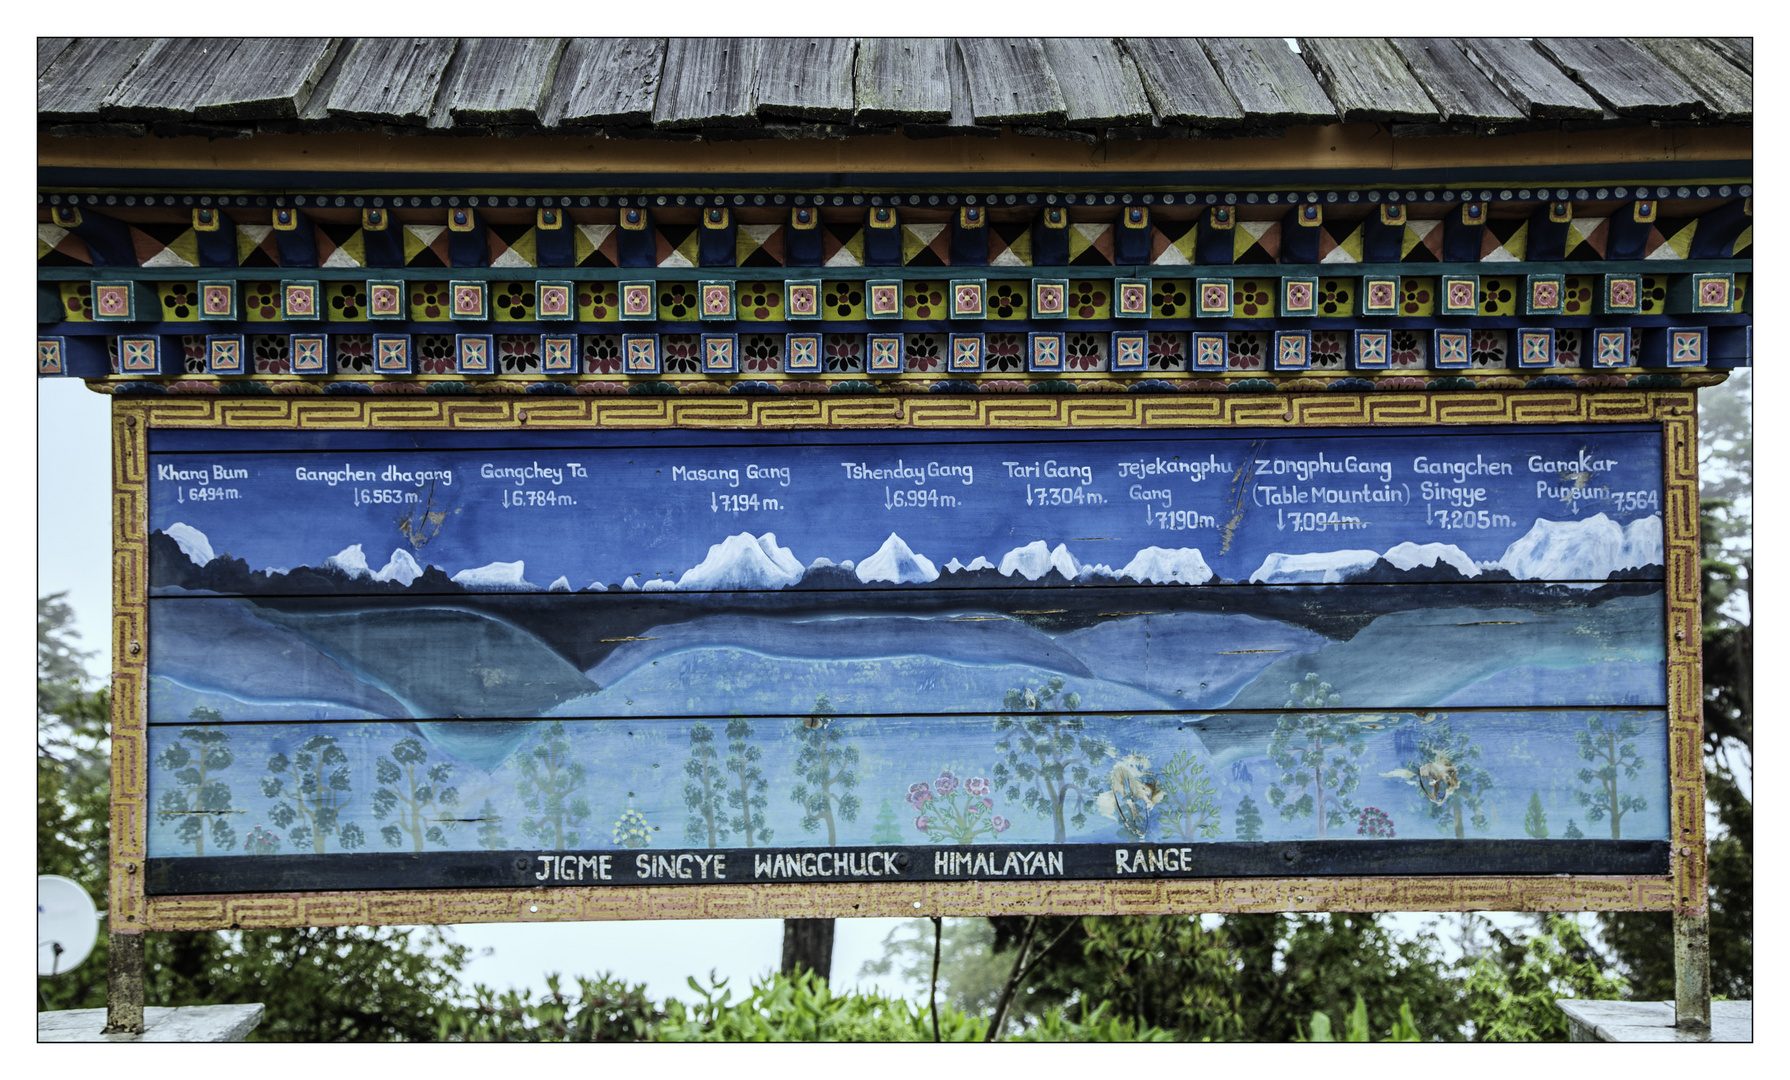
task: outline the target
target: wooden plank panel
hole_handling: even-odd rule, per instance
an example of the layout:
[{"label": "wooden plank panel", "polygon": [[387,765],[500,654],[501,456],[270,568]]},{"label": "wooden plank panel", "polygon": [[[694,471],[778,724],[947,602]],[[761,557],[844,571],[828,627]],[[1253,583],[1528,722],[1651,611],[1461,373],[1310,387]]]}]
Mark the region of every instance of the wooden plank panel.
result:
[{"label": "wooden plank panel", "polygon": [[240,38],[158,38],[146,50],[135,66],[101,104],[100,113],[107,118],[138,120],[175,119],[188,117],[199,96],[219,71],[224,69],[232,52],[241,45]]},{"label": "wooden plank panel", "polygon": [[145,37],[124,39],[106,38],[80,38],[38,79],[38,119],[47,121],[97,118],[101,104],[131,69],[155,39]]},{"label": "wooden plank panel", "polygon": [[1704,40],[1686,38],[1646,38],[1631,40],[1667,66],[1693,89],[1714,118],[1728,121],[1751,122],[1753,112],[1752,79]]},{"label": "wooden plank panel", "polygon": [[449,114],[457,124],[539,124],[567,40],[563,38],[469,38],[462,49],[464,55],[458,76],[445,94]]},{"label": "wooden plank panel", "polygon": [[1600,119],[1604,114],[1602,107],[1555,65],[1550,62],[1528,41],[1502,38],[1467,38],[1460,41],[1466,54],[1503,94],[1524,110],[1531,119]]},{"label": "wooden plank panel", "polygon": [[1045,54],[1065,102],[1067,122],[1070,127],[1089,128],[1148,125],[1152,116],[1151,105],[1135,66],[1113,38],[1048,38],[1043,40]]},{"label": "wooden plank panel", "polygon": [[1396,49],[1384,38],[1299,38],[1303,54],[1312,66],[1343,122],[1366,121],[1419,122],[1438,119],[1439,112]]},{"label": "wooden plank panel", "polygon": [[947,123],[952,117],[952,91],[947,57],[956,55],[954,42],[944,38],[866,38],[859,40],[854,67],[854,96],[856,121],[861,124],[896,123]]},{"label": "wooden plank panel", "polygon": [[338,38],[260,38],[244,39],[198,95],[192,111],[198,119],[231,119],[296,118],[323,74],[337,55],[343,41]]},{"label": "wooden plank panel", "polygon": [[76,39],[69,37],[39,37],[37,41],[37,63],[36,74],[40,78],[45,72],[69,47]]},{"label": "wooden plank panel", "polygon": [[670,129],[749,126],[758,124],[753,90],[761,42],[753,38],[671,38],[668,44],[663,77],[653,115],[654,126]]},{"label": "wooden plank panel", "polygon": [[1291,124],[1332,123],[1337,119],[1334,106],[1304,62],[1280,39],[1201,38],[1201,43],[1245,115],[1245,123],[1252,126]]},{"label": "wooden plank panel", "polygon": [[975,116],[964,58],[952,40],[948,45],[945,57],[951,109],[949,117],[941,124],[907,122],[902,131],[911,138],[924,138],[957,135],[972,135],[984,137],[998,137],[1003,130],[999,125],[978,123]]},{"label": "wooden plank panel", "polygon": [[564,125],[641,127],[650,124],[663,73],[667,46],[664,38],[573,38],[564,53],[546,113],[548,127]]},{"label": "wooden plank panel", "polygon": [[854,113],[854,77],[857,43],[854,38],[774,38],[763,41],[758,60],[754,90],[759,116],[841,123],[850,121]]},{"label": "wooden plank panel", "polygon": [[1068,108],[1039,38],[959,38],[957,42],[967,79],[974,121],[979,124],[1036,124],[1063,126]]},{"label": "wooden plank panel", "polygon": [[363,38],[349,56],[325,107],[332,115],[421,126],[429,119],[444,74],[460,40],[456,38]]},{"label": "wooden plank panel", "polygon": [[1706,112],[1693,89],[1650,53],[1621,38],[1537,38],[1535,46],[1621,116],[1648,119],[1688,119]]},{"label": "wooden plank panel", "polygon": [[1121,43],[1136,64],[1140,78],[1157,118],[1164,124],[1182,124],[1197,127],[1219,127],[1234,126],[1243,119],[1243,112],[1213,67],[1210,59],[1194,39],[1128,38]]},{"label": "wooden plank panel", "polygon": [[1394,38],[1391,43],[1436,105],[1442,119],[1453,122],[1497,124],[1523,120],[1525,116],[1466,56],[1454,40],[1443,38]]}]

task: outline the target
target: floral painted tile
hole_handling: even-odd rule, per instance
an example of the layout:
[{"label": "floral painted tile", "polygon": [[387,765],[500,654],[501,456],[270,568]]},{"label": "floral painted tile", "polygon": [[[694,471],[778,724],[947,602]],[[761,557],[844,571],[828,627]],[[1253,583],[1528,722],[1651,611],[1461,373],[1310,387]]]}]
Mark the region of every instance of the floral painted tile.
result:
[{"label": "floral painted tile", "polygon": [[1480,282],[1479,295],[1479,314],[1502,316],[1516,314],[1518,306],[1516,300],[1521,292],[1514,277],[1483,277]]},{"label": "floral painted tile", "polygon": [[199,299],[196,282],[159,282],[156,287],[161,306],[160,321],[173,322],[190,322],[200,320]]},{"label": "floral painted tile", "polygon": [[1320,282],[1317,297],[1317,311],[1320,316],[1348,316],[1354,314],[1354,300],[1358,287],[1358,279],[1348,278],[1322,278]]},{"label": "floral painted tile", "polygon": [[[332,342],[336,372],[341,373],[373,373],[375,369],[372,335],[363,334],[337,335]],[[453,367],[451,357],[453,339],[451,335],[442,335],[448,338],[450,354],[449,372]]]},{"label": "floral painted tile", "polygon": [[1420,368],[1426,365],[1428,352],[1426,335],[1418,331],[1406,328],[1393,329],[1391,336],[1391,346],[1388,361],[1389,368]]},{"label": "floral painted tile", "polygon": [[666,334],[661,336],[662,360],[662,370],[668,374],[698,374],[702,369],[700,336],[695,334]]},{"label": "floral painted tile", "polygon": [[823,283],[822,293],[823,319],[831,321],[855,321],[865,319],[865,292],[862,282],[843,280],[831,280]]},{"label": "floral painted tile", "polygon": [[753,280],[740,282],[737,289],[737,309],[740,320],[749,322],[784,321],[784,285],[782,281]]},{"label": "floral painted tile", "polygon": [[940,320],[948,318],[947,285],[944,281],[908,281],[903,284],[903,309],[905,318],[915,320]]},{"label": "floral painted tile", "polygon": [[1024,370],[1027,350],[1027,337],[1024,333],[1008,332],[990,332],[986,336],[985,370],[993,372],[1015,372]]},{"label": "floral painted tile", "polygon": [[446,281],[417,280],[410,283],[409,296],[411,313],[410,318],[414,321],[447,321],[449,317],[449,295]]},{"label": "floral painted tile", "polygon": [[621,334],[590,334],[582,336],[584,371],[594,374],[616,374],[621,372],[623,367],[623,345]]},{"label": "floral painted tile", "polygon": [[830,373],[864,372],[865,337],[861,334],[823,334],[823,353],[826,371]]},{"label": "floral painted tile", "polygon": [[1067,337],[1065,356],[1065,369],[1072,372],[1105,371],[1109,335],[1104,333],[1070,332]]},{"label": "floral painted tile", "polygon": [[368,318],[368,297],[365,283],[356,281],[328,281],[324,283],[325,307],[325,318],[331,321],[361,321]]},{"label": "floral painted tile", "polygon": [[[665,321],[697,321],[699,317],[699,297],[696,283],[683,281],[659,282],[657,288],[658,318]],[[674,370],[667,366],[666,371]]]},{"label": "floral painted tile", "polygon": [[942,370],[944,363],[946,334],[918,333],[904,335],[904,358],[907,371],[928,372]]},{"label": "floral painted tile", "polygon": [[1264,368],[1269,351],[1268,335],[1259,331],[1234,331],[1229,334],[1228,344],[1229,354],[1227,358],[1228,368],[1232,370],[1259,371]]},{"label": "floral painted tile", "polygon": [[1106,319],[1111,317],[1111,285],[1109,281],[1093,280],[1073,280],[1070,284],[1068,315],[1072,319]]},{"label": "floral painted tile", "polygon": [[288,336],[283,334],[275,335],[251,335],[250,340],[250,348],[254,364],[254,369],[257,374],[287,374],[290,370]]},{"label": "floral painted tile", "polygon": [[414,345],[417,369],[424,374],[453,374],[456,370],[456,340],[453,335],[439,334],[422,334],[414,336]]},{"label": "floral painted tile", "polygon": [[988,283],[987,310],[989,318],[995,320],[1015,320],[1028,318],[1030,314],[1029,289],[1024,281],[992,281]]},{"label": "floral painted tile", "polygon": [[1277,303],[1275,282],[1265,279],[1247,278],[1238,280],[1235,285],[1233,307],[1235,318],[1267,318],[1275,316]]},{"label": "floral painted tile", "polygon": [[1193,314],[1190,307],[1192,292],[1191,281],[1183,279],[1156,279],[1152,284],[1150,303],[1150,313],[1152,318],[1185,318]]},{"label": "floral painted tile", "polygon": [[580,282],[576,286],[578,318],[583,321],[607,322],[619,320],[618,303],[618,284],[614,282]]},{"label": "floral painted tile", "polygon": [[493,282],[491,303],[496,320],[500,322],[527,321],[536,321],[536,297],[533,283],[521,281]]},{"label": "floral painted tile", "polygon": [[1430,277],[1408,277],[1401,279],[1401,290],[1399,314],[1405,316],[1429,316],[1435,314],[1437,302],[1438,279]]},{"label": "floral painted tile", "polygon": [[1346,366],[1348,330],[1313,330],[1310,348],[1310,367],[1315,370],[1341,370]]},{"label": "floral painted tile", "polygon": [[[769,373],[780,371],[784,342],[784,334],[742,334],[740,344],[743,370],[747,372]],[[780,306],[782,298],[779,290],[778,301]]]},{"label": "floral painted tile", "polygon": [[[1191,336],[1187,332],[1159,331],[1150,333],[1148,343],[1148,366],[1151,370],[1172,371],[1186,370]],[[1184,310],[1185,300],[1180,302],[1180,308]]]},{"label": "floral painted tile", "polygon": [[1507,352],[1508,333],[1502,330],[1476,329],[1472,332],[1472,367],[1477,368],[1499,369],[1508,367]]},{"label": "floral painted tile", "polygon": [[540,373],[541,368],[539,350],[539,336],[534,334],[496,334],[500,372],[506,374]]}]

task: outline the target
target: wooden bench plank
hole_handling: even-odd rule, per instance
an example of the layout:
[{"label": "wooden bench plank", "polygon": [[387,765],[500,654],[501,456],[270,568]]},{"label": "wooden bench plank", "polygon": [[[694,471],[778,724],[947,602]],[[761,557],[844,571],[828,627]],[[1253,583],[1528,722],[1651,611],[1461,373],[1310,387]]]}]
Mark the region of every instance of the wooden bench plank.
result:
[{"label": "wooden bench plank", "polygon": [[100,105],[131,69],[155,38],[80,38],[39,77],[38,84],[38,114],[41,121],[97,119]]},{"label": "wooden bench plank", "polygon": [[761,39],[747,38],[671,38],[668,43],[664,72],[653,114],[654,126],[667,129],[714,127],[755,126],[758,122],[753,91]]},{"label": "wooden bench plank", "polygon": [[1674,71],[1698,96],[1714,118],[1732,122],[1751,122],[1753,110],[1752,79],[1704,40],[1685,38],[1647,38],[1631,40]]},{"label": "wooden bench plank", "polygon": [[229,56],[241,45],[241,38],[156,38],[128,74],[124,76],[100,106],[101,115],[111,119],[136,120],[189,119],[200,95],[220,71],[227,69]]},{"label": "wooden bench plank", "polygon": [[857,42],[854,38],[774,38],[762,42],[754,87],[759,116],[837,123],[849,122],[854,116],[854,77]]},{"label": "wooden bench plank", "polygon": [[1421,83],[1414,77],[1399,52],[1384,38],[1299,38],[1302,51],[1344,122],[1367,121],[1423,122],[1438,119],[1440,114]]},{"label": "wooden bench plank", "polygon": [[358,42],[346,62],[326,105],[328,113],[362,119],[420,126],[430,117],[442,79],[461,39],[454,38],[365,38]]},{"label": "wooden bench plank", "polygon": [[1067,106],[1045,54],[1042,42],[1036,38],[960,38],[957,42],[968,84],[974,122],[981,124],[1035,124],[1062,126],[1067,119]]},{"label": "wooden bench plank", "polygon": [[464,45],[461,68],[446,94],[448,111],[455,124],[539,124],[567,41],[563,38],[473,38]]},{"label": "wooden bench plank", "polygon": [[1503,94],[1521,108],[1528,117],[1538,120],[1601,119],[1604,114],[1603,108],[1563,72],[1526,41],[1508,38],[1470,38],[1459,40],[1466,54]]},{"label": "wooden bench plank", "polygon": [[1281,39],[1206,38],[1200,42],[1243,112],[1246,126],[1335,123],[1337,119],[1335,108],[1314,76],[1299,57]]},{"label": "wooden bench plank", "polygon": [[1689,119],[1707,112],[1693,90],[1650,53],[1622,38],[1537,38],[1536,47],[1620,116],[1647,119]]},{"label": "wooden bench plank", "polygon": [[1411,68],[1412,73],[1438,108],[1439,115],[1446,121],[1480,124],[1502,124],[1524,120],[1524,113],[1500,91],[1466,56],[1454,40],[1442,38],[1390,38],[1393,47]]},{"label": "wooden bench plank", "polygon": [[651,123],[664,68],[668,42],[662,38],[572,38],[563,55],[545,116],[546,125],[643,127]]},{"label": "wooden bench plank", "polygon": [[1043,40],[1044,52],[1065,103],[1067,123],[1070,127],[1099,129],[1114,126],[1149,125],[1153,114],[1149,100],[1134,64],[1112,38],[1048,38]]},{"label": "wooden bench plank", "polygon": [[866,38],[859,40],[855,61],[854,90],[855,119],[859,124],[904,123],[941,124],[952,120],[952,97],[948,58],[956,53],[954,41],[943,38]]},{"label": "wooden bench plank", "polygon": [[208,85],[199,93],[193,112],[198,119],[295,119],[342,45],[340,38],[254,38],[242,40]]},{"label": "wooden bench plank", "polygon": [[1121,43],[1136,65],[1140,79],[1156,117],[1163,123],[1202,127],[1230,127],[1242,122],[1243,112],[1196,39],[1128,38]]}]

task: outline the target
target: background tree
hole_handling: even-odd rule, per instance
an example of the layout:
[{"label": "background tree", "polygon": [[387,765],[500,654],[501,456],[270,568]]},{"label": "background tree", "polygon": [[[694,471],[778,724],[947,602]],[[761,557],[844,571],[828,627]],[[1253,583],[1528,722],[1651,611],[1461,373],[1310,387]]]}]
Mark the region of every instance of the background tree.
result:
[{"label": "background tree", "polygon": [[570,760],[570,746],[562,721],[556,720],[542,729],[538,743],[520,761],[522,777],[517,784],[518,796],[530,815],[522,819],[520,827],[524,835],[544,846],[559,850],[578,845],[580,834],[575,830],[590,813],[589,803],[582,797],[574,794],[585,783],[584,765]]},{"label": "background tree", "polygon": [[1469,809],[1473,828],[1483,831],[1489,827],[1484,805],[1487,794],[1493,786],[1491,776],[1481,764],[1482,750],[1465,732],[1456,732],[1447,721],[1434,721],[1422,729],[1415,754],[1405,767],[1423,796],[1423,808],[1441,831],[1451,831],[1456,838],[1464,838]]},{"label": "background tree", "polygon": [[442,824],[425,817],[425,813],[450,811],[458,805],[458,789],[449,785],[452,763],[427,764],[428,752],[420,739],[410,735],[394,744],[388,757],[381,757],[376,763],[376,780],[382,786],[374,792],[372,803],[375,818],[383,820],[396,810],[397,820],[381,829],[382,838],[389,847],[398,848],[408,833],[414,851],[424,851],[424,841],[446,846],[447,840]]},{"label": "background tree", "polygon": [[727,819],[724,808],[726,778],[721,769],[712,728],[706,723],[695,721],[689,731],[690,753],[684,764],[685,781],[683,792],[685,804],[690,813],[686,820],[685,837],[689,842],[713,848],[725,843],[729,836]]},{"label": "background tree", "polygon": [[1007,690],[995,728],[1000,737],[995,747],[1006,759],[996,764],[991,776],[996,786],[1005,786],[1007,799],[1018,800],[1040,817],[1050,817],[1055,843],[1066,842],[1066,824],[1079,829],[1086,824],[1086,803],[1096,796],[1104,778],[1100,764],[1112,754],[1105,741],[1088,732],[1081,717],[1063,715],[1058,710],[1073,712],[1081,705],[1078,693],[1060,694],[1066,680],[1053,676],[1044,688],[1027,687]]},{"label": "background tree", "polygon": [[163,791],[157,805],[158,816],[179,818],[176,834],[179,843],[193,845],[195,856],[204,856],[207,831],[216,850],[227,851],[236,846],[236,832],[230,818],[232,799],[229,785],[215,775],[230,767],[234,757],[228,746],[229,734],[219,726],[224,718],[217,710],[200,705],[188,715],[198,726],[183,727],[179,739],[165,746],[156,758],[156,765],[171,775],[174,785]]},{"label": "background tree", "polygon": [[1526,834],[1533,838],[1544,839],[1548,837],[1548,831],[1545,811],[1540,800],[1538,792],[1532,792],[1531,798],[1526,809],[1524,826]]},{"label": "background tree", "polygon": [[1257,841],[1261,839],[1261,829],[1263,821],[1257,805],[1251,796],[1245,795],[1239,802],[1233,820],[1235,838],[1240,841]]},{"label": "background tree", "polygon": [[[1269,800],[1287,822],[1308,815],[1316,820],[1316,838],[1325,839],[1328,827],[1342,827],[1356,810],[1348,796],[1360,781],[1357,760],[1365,750],[1365,738],[1357,726],[1332,714],[1309,712],[1280,715],[1268,745],[1268,755],[1284,772],[1269,789]],[[1331,708],[1342,705],[1342,698],[1329,683],[1320,681],[1316,673],[1308,673],[1302,682],[1290,684],[1287,708]]]},{"label": "background tree", "polygon": [[1180,839],[1188,841],[1217,839],[1221,832],[1221,812],[1215,784],[1205,773],[1205,767],[1190,750],[1177,751],[1156,773],[1164,796],[1158,806],[1160,818]]},{"label": "background tree", "polygon": [[774,834],[766,821],[768,802],[762,770],[758,763],[762,758],[762,748],[749,742],[756,731],[745,718],[736,716],[730,719],[726,731],[729,755],[724,762],[724,768],[730,774],[728,804],[737,813],[729,819],[729,827],[744,836],[747,848],[754,846],[754,841],[767,844]]},{"label": "background tree", "polygon": [[502,831],[502,820],[490,798],[486,798],[478,811],[480,821],[477,831],[477,838],[479,845],[487,850],[504,850],[509,844]]},{"label": "background tree", "polygon": [[325,853],[327,837],[335,834],[341,847],[352,851],[364,842],[364,833],[357,824],[340,822],[340,818],[351,797],[351,780],[346,755],[335,736],[319,734],[306,739],[289,759],[283,752],[271,755],[266,766],[269,774],[260,781],[264,797],[277,801],[269,811],[269,819],[279,828],[288,830],[288,837],[294,845],[310,844],[317,855]]},{"label": "background tree", "polygon": [[883,799],[874,824],[871,842],[877,844],[901,844],[902,840],[898,818],[892,804],[888,799]]},{"label": "background tree", "polygon": [[844,743],[840,729],[831,722],[834,709],[825,693],[818,695],[812,716],[795,724],[794,733],[799,749],[793,767],[800,780],[790,791],[791,798],[803,811],[801,827],[812,834],[824,823],[829,846],[838,844],[836,818],[855,823],[862,802],[852,790],[860,783],[857,771],[860,759],[858,748]]},{"label": "background tree", "polygon": [[1636,778],[1644,763],[1642,756],[1630,740],[1639,734],[1639,727],[1631,720],[1592,715],[1583,728],[1574,732],[1579,756],[1593,766],[1578,770],[1577,779],[1590,787],[1574,793],[1578,803],[1586,807],[1588,820],[1595,823],[1609,817],[1612,839],[1621,839],[1620,821],[1626,813],[1647,809],[1645,796],[1621,793],[1620,780]]}]

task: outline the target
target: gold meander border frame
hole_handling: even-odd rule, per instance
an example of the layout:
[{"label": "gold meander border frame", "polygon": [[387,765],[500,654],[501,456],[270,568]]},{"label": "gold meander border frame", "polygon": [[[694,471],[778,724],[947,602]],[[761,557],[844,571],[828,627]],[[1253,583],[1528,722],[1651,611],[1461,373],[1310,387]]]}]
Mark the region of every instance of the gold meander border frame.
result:
[{"label": "gold meander border frame", "polygon": [[[1689,390],[1518,391],[1399,394],[1294,393],[1256,396],[867,397],[729,398],[160,398],[112,397],[114,566],[110,930],[117,932],[305,926],[646,919],[1289,911],[1624,910],[1707,913],[1707,881],[1702,752],[1696,395]],[[1671,872],[1663,876],[1478,876],[1161,879],[1132,881],[948,882],[337,891],[146,897],[143,871],[148,820],[146,712],[147,608],[147,433],[150,428],[281,430],[446,429],[917,429],[942,430],[1200,429],[1653,422],[1662,426],[1670,792]]]}]

